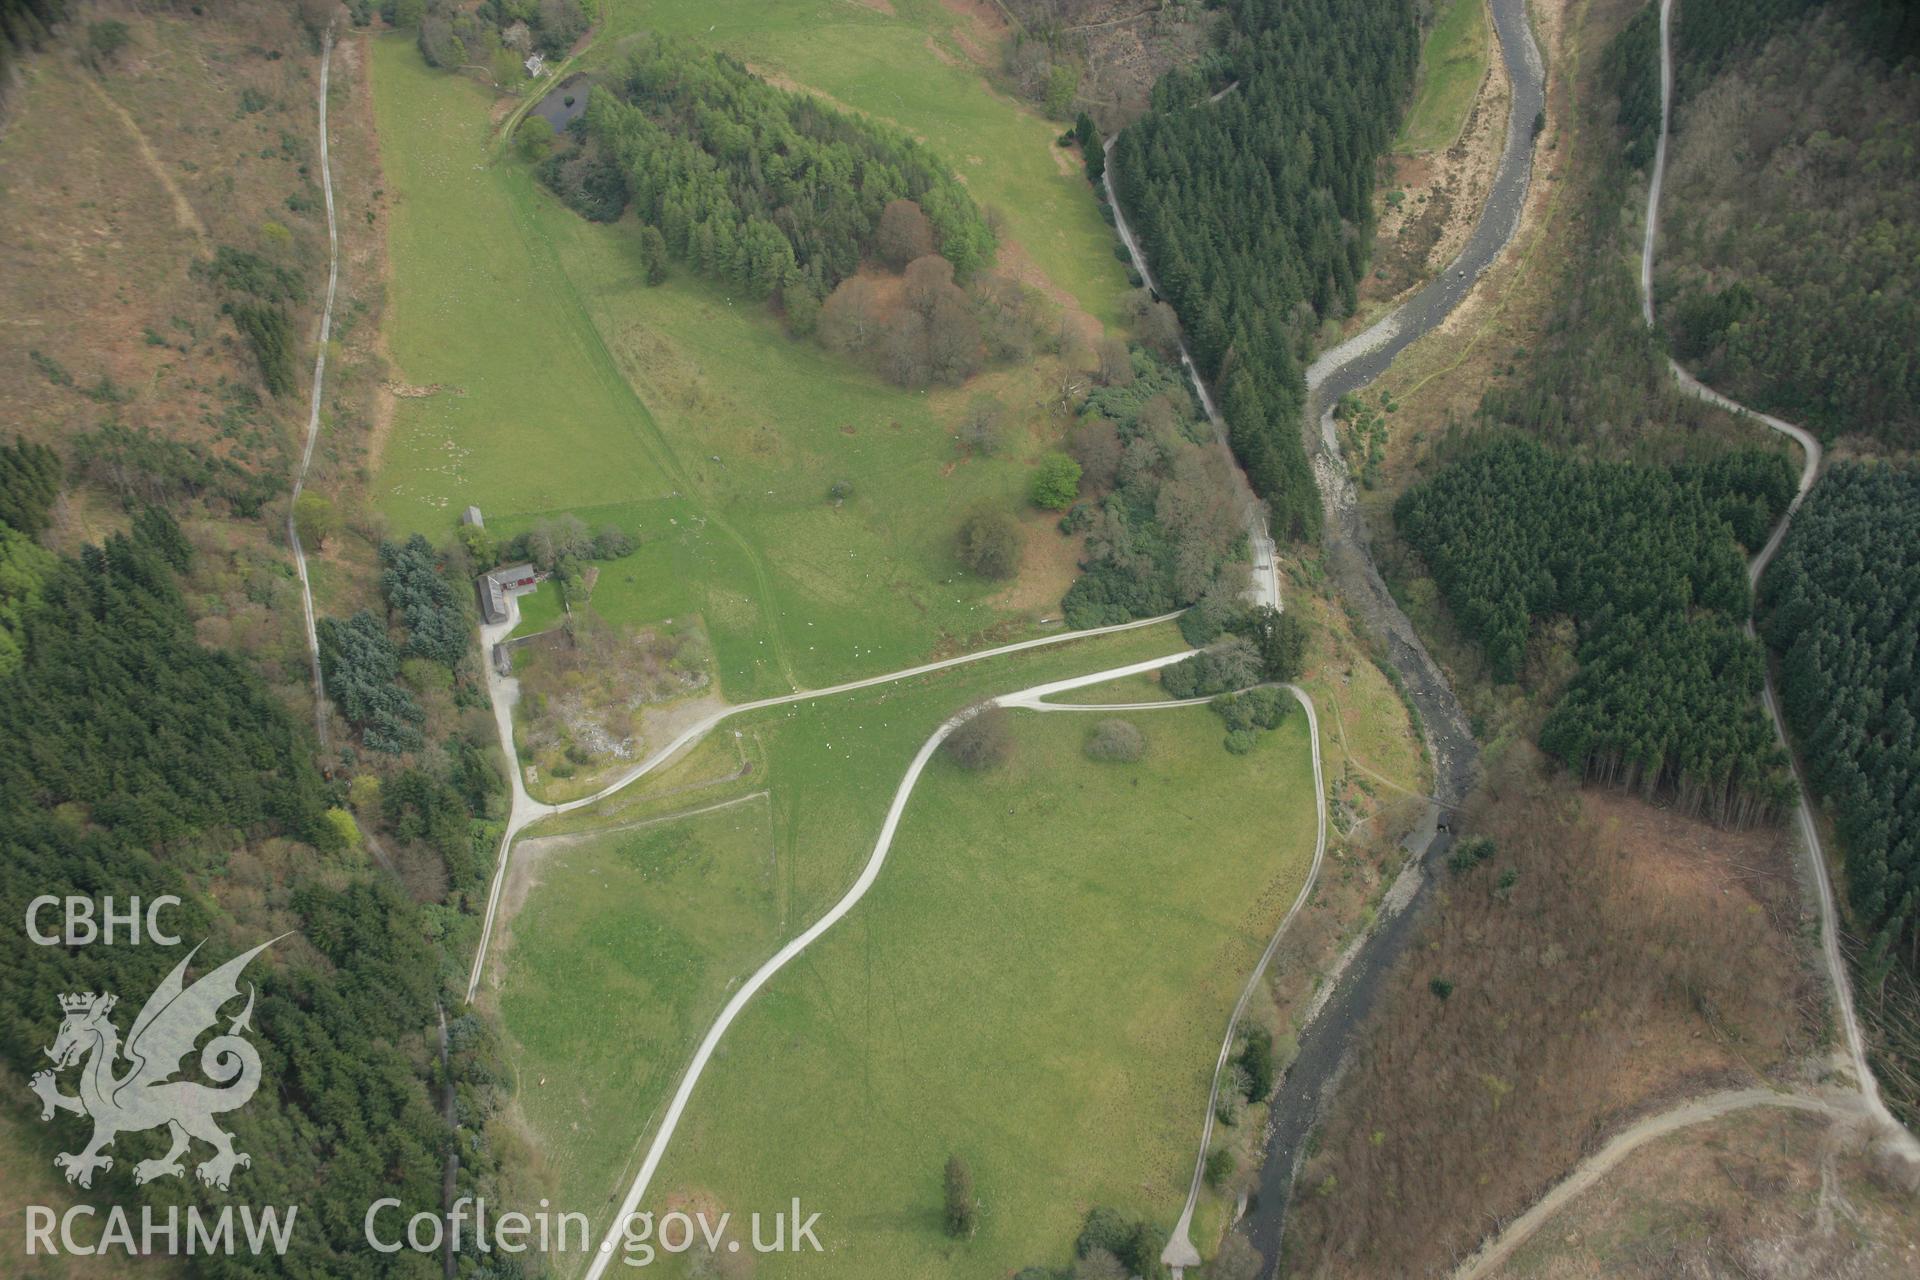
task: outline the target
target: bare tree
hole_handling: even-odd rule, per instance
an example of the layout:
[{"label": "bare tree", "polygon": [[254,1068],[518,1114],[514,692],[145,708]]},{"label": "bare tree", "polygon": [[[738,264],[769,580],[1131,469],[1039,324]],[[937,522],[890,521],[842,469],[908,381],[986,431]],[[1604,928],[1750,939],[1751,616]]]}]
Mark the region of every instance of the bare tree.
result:
[{"label": "bare tree", "polygon": [[900,270],[916,259],[934,252],[934,229],[918,204],[910,199],[897,199],[888,203],[883,210],[875,233],[875,248],[883,260],[895,270]]},{"label": "bare tree", "polygon": [[830,348],[845,352],[864,351],[879,333],[882,309],[878,290],[872,281],[856,275],[843,281],[821,307],[817,325],[821,338]]}]

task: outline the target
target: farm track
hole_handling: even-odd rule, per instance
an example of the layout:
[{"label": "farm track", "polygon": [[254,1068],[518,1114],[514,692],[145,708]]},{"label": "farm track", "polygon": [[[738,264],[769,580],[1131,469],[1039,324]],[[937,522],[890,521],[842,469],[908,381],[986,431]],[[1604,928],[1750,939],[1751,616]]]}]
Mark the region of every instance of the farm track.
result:
[{"label": "farm track", "polygon": [[[884,820],[874,848],[859,877],[834,906],[765,962],[732,996],[705,1035],[683,1075],[649,1145],[648,1150],[586,1273],[585,1280],[601,1280],[623,1237],[624,1225],[641,1205],[702,1074],[728,1028],[755,995],[773,977],[848,914],[873,885],[885,863],[914,788],[940,745],[975,713],[970,707],[944,721],[926,740],[906,770]],[[1045,712],[1107,712],[1119,705],[1062,704],[1045,702],[1050,695],[1160,669],[1191,655],[1183,651],[1119,667],[1046,683],[987,700],[991,705]],[[1324,786],[1315,785],[1319,839],[1307,879],[1241,995],[1230,1022],[1212,1084],[1216,1094],[1232,1042],[1234,1024],[1286,928],[1311,892],[1325,849],[1326,814]],[[1317,722],[1311,700],[1297,686],[1284,686],[1307,709],[1316,781],[1321,777]],[[1210,698],[1126,704],[1127,711],[1141,713],[1202,705]],[[1196,1190],[1201,1171],[1196,1167]]]},{"label": "farm track", "polygon": [[323,37],[318,95],[318,144],[329,244],[328,282],[317,340],[307,427],[301,461],[292,486],[286,528],[301,589],[305,633],[314,692],[314,720],[317,739],[323,751],[328,743],[328,720],[317,636],[316,615],[306,555],[297,529],[294,512],[304,487],[318,437],[331,320],[337,291],[339,250],[333,187],[331,177],[327,116],[333,31],[331,24]]},{"label": "farm track", "polygon": [[[1810,793],[1781,716],[1771,663],[1764,667],[1763,703],[1787,758],[1801,797],[1794,814],[1821,928],[1821,952],[1842,1030],[1841,1064],[1853,1077],[1854,1089],[1843,1094],[1841,1103],[1813,1091],[1782,1093],[1761,1089],[1737,1090],[1698,1097],[1639,1121],[1620,1132],[1525,1211],[1494,1234],[1454,1274],[1454,1280],[1476,1280],[1491,1274],[1561,1209],[1644,1143],[1687,1127],[1761,1105],[1819,1112],[1843,1120],[1864,1115],[1898,1155],[1920,1162],[1920,1145],[1887,1109],[1866,1056],[1864,1036],[1854,1003],[1850,978],[1840,946],[1838,914],[1825,853],[1807,798]],[[1668,359],[1668,367],[1683,392],[1728,411],[1751,418],[1798,443],[1804,462],[1793,499],[1765,544],[1750,560],[1749,581],[1755,586],[1780,547],[1793,518],[1817,480],[1823,459],[1822,446],[1810,431],[1776,417],[1751,410],[1702,383],[1676,361]],[[1639,276],[1643,321],[1651,328],[1655,323],[1652,278],[1672,114],[1671,0],[1659,0],[1661,119],[1648,191]],[[1746,631],[1756,634],[1750,617]]]},{"label": "farm track", "polygon": [[[513,801],[507,825],[500,842],[481,933],[470,972],[466,998],[470,1004],[476,995],[495,924],[512,842],[526,826],[540,818],[580,810],[608,798],[651,773],[692,746],[722,722],[739,714],[862,690],[1018,652],[1155,625],[1177,616],[1172,614],[1106,627],[1044,636],[811,691],[800,691],[725,707],[684,730],[656,752],[600,790],[588,796],[554,805],[536,800],[526,790],[518,767],[509,769]],[[501,747],[508,761],[517,760],[513,740],[511,710],[518,697],[518,681],[499,674],[490,661],[492,646],[510,635],[519,622],[518,598],[509,598],[509,617],[500,624],[481,628],[483,654],[487,655],[489,687]]]}]

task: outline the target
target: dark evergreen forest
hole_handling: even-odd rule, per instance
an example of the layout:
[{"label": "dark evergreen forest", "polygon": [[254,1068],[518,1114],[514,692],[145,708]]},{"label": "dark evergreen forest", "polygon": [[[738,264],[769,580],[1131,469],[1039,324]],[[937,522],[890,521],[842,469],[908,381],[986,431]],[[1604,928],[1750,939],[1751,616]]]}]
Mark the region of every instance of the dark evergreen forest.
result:
[{"label": "dark evergreen forest", "polygon": [[1483,648],[1496,681],[1520,678],[1535,624],[1557,616],[1571,616],[1578,628],[1578,672],[1539,733],[1542,748],[1590,778],[1663,798],[1718,823],[1742,825],[1772,818],[1793,798],[1783,759],[1758,702],[1763,672],[1759,647],[1742,629],[1751,602],[1741,545],[1758,546],[1793,495],[1793,473],[1778,453],[1734,453],[1708,463],[1662,468],[1582,461],[1519,436],[1503,436],[1475,448],[1402,496],[1395,508],[1396,530],[1425,560],[1456,622]]},{"label": "dark evergreen forest", "polygon": [[1759,629],[1778,657],[1782,711],[1805,755],[1810,787],[1831,807],[1845,848],[1847,889],[1856,919],[1871,944],[1866,970],[1872,975],[1897,960],[1912,974],[1920,974],[1920,662],[1920,469],[1841,462],[1831,469],[1806,501],[1761,583]]},{"label": "dark evergreen forest", "polygon": [[899,131],[829,108],[815,98],[774,88],[726,54],[704,52],[680,42],[654,38],[638,48],[618,78],[593,90],[584,120],[585,148],[556,153],[544,165],[543,178],[587,216],[611,220],[631,201],[643,223],[663,234],[666,252],[704,274],[763,298],[778,296],[790,310],[801,292],[813,309],[874,250],[882,213],[892,200],[915,201],[932,225],[935,249],[963,281],[991,260],[996,242],[979,208],[932,153]]},{"label": "dark evergreen forest", "polygon": [[[1419,43],[1413,0],[1228,0],[1229,34],[1217,58],[1168,74],[1155,86],[1149,114],[1120,134],[1113,161],[1118,190],[1159,281],[1186,326],[1199,370],[1217,390],[1235,450],[1258,493],[1272,505],[1275,531],[1301,540],[1317,537],[1322,511],[1302,440],[1303,367],[1324,319],[1351,313],[1372,233],[1371,192],[1377,158],[1389,144],[1417,64]],[[1209,94],[1236,83],[1233,91],[1210,103]]]},{"label": "dark evergreen forest", "polygon": [[[250,1203],[302,1205],[288,1256],[274,1272],[354,1280],[370,1275],[439,1274],[436,1258],[371,1256],[360,1233],[366,1205],[381,1194],[399,1197],[406,1213],[439,1211],[443,1157],[454,1137],[439,1109],[443,1075],[430,1038],[458,962],[447,951],[444,907],[416,902],[386,871],[369,867],[359,834],[310,760],[311,742],[246,663],[199,644],[177,578],[191,568],[195,550],[169,514],[148,506],[120,533],[70,559],[36,549],[33,580],[10,580],[16,662],[0,683],[0,906],[17,925],[38,895],[185,900],[164,923],[190,945],[209,939],[212,958],[291,930],[247,975],[259,988],[253,1019],[265,1072],[255,1101],[226,1119],[253,1164],[240,1172]],[[39,1049],[55,1040],[64,992],[115,991],[128,1018],[183,953],[155,946],[38,947],[17,926],[0,962],[0,1019],[13,1029],[3,1052],[20,1079],[48,1066]],[[48,451],[21,445],[0,452],[0,542],[29,541],[42,530],[59,482]],[[471,850],[478,834],[463,796],[421,766],[390,780],[384,808],[397,839],[432,841],[416,809],[454,817],[449,834]],[[465,1016],[453,1020],[453,1078],[469,1120],[484,1116],[495,1078],[485,1025]],[[93,1190],[129,1204],[227,1203],[191,1176],[135,1187],[129,1134],[111,1171],[97,1176]],[[260,1274],[250,1256],[193,1258],[191,1274],[224,1277]],[[471,1145],[463,1154],[462,1189],[492,1174],[494,1158]],[[447,878],[472,885],[469,866]]]}]

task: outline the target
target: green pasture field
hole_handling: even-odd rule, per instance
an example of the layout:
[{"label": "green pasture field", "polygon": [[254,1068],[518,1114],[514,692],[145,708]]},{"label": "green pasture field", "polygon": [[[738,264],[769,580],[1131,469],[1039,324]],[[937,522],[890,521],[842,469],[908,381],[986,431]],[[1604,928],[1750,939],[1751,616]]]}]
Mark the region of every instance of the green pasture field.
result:
[{"label": "green pasture field", "polygon": [[[643,1150],[653,1116],[722,1000],[709,1000],[702,1016],[669,1025],[661,1008],[743,975],[828,908],[860,871],[908,762],[941,720],[981,697],[1180,649],[1178,631],[1165,624],[994,659],[852,694],[735,717],[678,760],[602,804],[535,825],[516,846],[508,874],[510,907],[524,867],[535,883],[503,926],[498,1007],[512,1045],[520,1105],[558,1187],[597,1208],[622,1180],[621,1168]],[[743,824],[752,812],[771,835],[749,857],[776,870],[770,891],[776,930],[748,937],[736,932],[738,911],[717,908],[715,894],[735,892],[744,873],[717,855],[658,883],[611,875],[616,851],[637,836],[666,840],[679,825]],[[561,1075],[594,1103],[586,1110],[570,1110],[539,1093],[538,1080]],[[626,993],[639,981],[680,983],[649,1000],[601,999],[603,969],[613,974],[606,989]],[[583,1115],[622,1115],[604,1142],[574,1131]],[[676,824],[657,820],[765,791],[771,796]],[[670,975],[655,972],[657,955],[707,957]],[[652,1045],[639,1058],[607,1057],[599,1046],[614,1042]],[[543,856],[535,839],[560,834],[580,837],[579,844]],[[726,960],[719,947],[728,938],[747,948]],[[626,922],[612,933],[600,930],[600,920]],[[668,897],[688,903],[687,910],[655,901]],[[630,837],[618,829],[653,822]]]},{"label": "green pasture field", "polygon": [[[1149,744],[1139,765],[1093,764],[1080,751],[1089,716],[1017,712],[1014,763],[980,777],[936,759],[912,799],[889,862],[868,898],[744,1011],[698,1089],[644,1208],[693,1200],[742,1215],[799,1200],[822,1215],[819,1234],[830,1256],[757,1257],[758,1276],[1005,1276],[1026,1265],[1065,1265],[1084,1210],[1099,1202],[1169,1225],[1185,1193],[1218,1041],[1241,983],[1304,876],[1314,844],[1314,802],[1305,715],[1295,714],[1246,758],[1223,752],[1219,718],[1200,707],[1133,713]],[[977,1235],[961,1243],[941,1231],[942,1167],[955,1152],[969,1162],[982,1208]]]},{"label": "green pasture field", "polygon": [[1447,6],[1429,31],[1422,50],[1419,78],[1415,99],[1403,123],[1395,150],[1406,153],[1448,148],[1460,134],[1487,66],[1490,39],[1484,0],[1445,0]]},{"label": "green pasture field", "polygon": [[[724,1001],[727,984],[771,954],[781,933],[776,847],[765,793],[751,793],[708,813],[596,834],[521,842],[519,854],[531,864],[539,887],[514,924],[512,978],[502,994],[500,1014],[515,1038],[519,1111],[540,1140],[541,1163],[552,1170],[554,1203],[603,1215],[611,1178],[633,1146],[633,1129],[647,1113],[639,1100],[664,1098],[671,1090],[688,1050]],[[601,1034],[581,1034],[583,1019]]]},{"label": "green pasture field", "polygon": [[532,181],[523,171],[485,167],[490,95],[470,81],[429,69],[408,36],[390,35],[374,41],[374,97],[386,187],[394,201],[389,232],[392,275],[385,329],[397,378],[435,394],[400,398],[375,495],[398,533],[419,530],[444,538],[464,504],[478,502],[487,517],[664,496],[675,488],[660,461],[647,415],[608,360],[551,253],[528,235],[510,188]]},{"label": "green pasture field", "polygon": [[[428,70],[404,39],[376,41],[376,79],[389,186],[394,190],[392,347],[401,378],[441,392],[401,399],[377,494],[394,527],[442,536],[460,506],[480,503],[493,533],[508,537],[543,516],[571,510],[592,524],[619,523],[642,540],[636,557],[604,566],[592,607],[616,625],[698,614],[710,633],[722,690],[734,700],[835,682],[1024,633],[1024,620],[1053,611],[1054,599],[1009,604],[1002,586],[970,578],[952,556],[952,530],[974,504],[1021,507],[1028,466],[1052,440],[1035,369],[990,371],[962,388],[905,393],[809,343],[789,339],[765,308],[683,275],[653,290],[636,280],[634,225],[596,226],[564,208],[514,159],[488,160],[483,94],[468,82]],[[1008,404],[1014,442],[1000,459],[962,458],[951,434],[968,399],[988,391]],[[853,484],[851,499],[830,503],[826,491],[841,479]],[[1007,101],[985,96],[1008,120],[1027,120]],[[1099,244],[1111,239],[1089,211]]]}]

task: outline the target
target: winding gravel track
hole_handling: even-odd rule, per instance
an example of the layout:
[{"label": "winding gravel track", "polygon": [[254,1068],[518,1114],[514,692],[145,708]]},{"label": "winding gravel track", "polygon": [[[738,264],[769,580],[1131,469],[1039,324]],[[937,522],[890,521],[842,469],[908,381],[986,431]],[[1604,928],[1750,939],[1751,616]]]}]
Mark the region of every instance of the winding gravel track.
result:
[{"label": "winding gravel track", "polygon": [[[1841,1107],[1821,1096],[1756,1089],[1728,1091],[1697,1098],[1629,1126],[1489,1240],[1454,1272],[1454,1280],[1478,1280],[1493,1273],[1552,1217],[1640,1146],[1681,1129],[1757,1106],[1794,1108],[1844,1118],[1864,1112],[1889,1143],[1889,1149],[1920,1160],[1920,1144],[1888,1111],[1866,1057],[1863,1034],[1854,1005],[1849,972],[1839,946],[1838,916],[1824,850],[1805,798],[1809,792],[1785,729],[1769,664],[1763,687],[1763,702],[1789,760],[1802,797],[1794,812],[1820,917],[1823,956],[1842,1026],[1845,1060],[1857,1089]],[[1796,494],[1770,537],[1749,564],[1749,579],[1755,585],[1781,545],[1791,520],[1815,482],[1823,459],[1819,441],[1803,427],[1747,408],[1701,383],[1671,358],[1668,367],[1683,392],[1728,411],[1748,416],[1795,441],[1804,452]],[[1643,321],[1651,328],[1655,323],[1652,281],[1672,112],[1671,0],[1661,0],[1659,11],[1661,118],[1648,192],[1639,277]]]},{"label": "winding gravel track", "polygon": [[[1177,1269],[1199,1265],[1201,1258],[1190,1237],[1192,1217],[1202,1185],[1219,1096],[1241,1017],[1269,967],[1284,936],[1311,895],[1323,865],[1327,842],[1327,811],[1317,715],[1311,699],[1298,687],[1290,684],[1284,686],[1300,704],[1308,717],[1317,812],[1316,846],[1309,870],[1295,899],[1277,927],[1243,987],[1231,1013],[1214,1070],[1197,1154],[1186,1200],[1161,1259],[1164,1264]],[[1055,706],[1040,709],[1108,710],[1104,707],[1062,708]]]},{"label": "winding gravel track", "polygon": [[1819,1113],[1840,1119],[1853,1113],[1819,1098],[1759,1089],[1745,1089],[1703,1096],[1634,1124],[1607,1142],[1603,1147],[1455,1270],[1454,1280],[1478,1280],[1495,1272],[1510,1256],[1560,1210],[1642,1146],[1674,1132],[1752,1108],[1765,1106]]},{"label": "winding gravel track", "polygon": [[[911,794],[930,760],[946,738],[975,713],[971,707],[942,723],[928,738],[909,765],[895,793],[870,856],[855,883],[820,919],[777,951],[731,997],[702,1040],[679,1083],[642,1162],[586,1273],[586,1280],[600,1280],[622,1238],[624,1224],[637,1212],[704,1070],[728,1028],[752,998],[772,977],[846,916],[874,884],[888,856]],[[1103,712],[1120,705],[1061,704],[1045,702],[1047,697],[1086,686],[1153,671],[1189,657],[1191,649],[1112,669],[1050,682],[989,700],[992,705],[1046,712]],[[1262,960],[1261,967],[1310,890],[1324,851],[1326,823],[1324,788],[1315,787],[1320,837],[1309,878]],[[1201,705],[1210,698],[1123,705],[1132,713]],[[1319,777],[1318,732],[1312,704],[1303,692],[1289,684],[1288,689],[1305,708],[1312,724],[1316,781]],[[1234,1012],[1237,1019],[1257,978],[1257,969]],[[1222,1066],[1231,1044],[1231,1026],[1221,1056]],[[1217,1066],[1214,1087],[1217,1092],[1220,1072]]]},{"label": "winding gravel track", "polygon": [[316,627],[316,615],[306,557],[293,514],[302,492],[317,440],[323,393],[327,349],[337,288],[339,253],[334,196],[331,178],[327,117],[333,32],[331,24],[323,37],[317,100],[319,155],[329,243],[329,274],[318,338],[307,428],[301,461],[292,486],[286,531],[301,588],[305,632],[313,682],[315,729],[322,750],[328,743],[327,714]]},{"label": "winding gravel track", "polygon": [[[1179,616],[1170,614],[1110,626],[1039,637],[819,689],[791,693],[725,707],[687,728],[670,742],[604,788],[588,796],[555,805],[532,799],[517,767],[509,769],[512,799],[508,822],[499,845],[481,935],[471,967],[466,997],[468,1004],[474,1000],[495,924],[512,842],[527,825],[543,817],[574,811],[604,800],[660,767],[727,719],[748,712],[822,698],[892,683],[1013,653],[1152,626]],[[509,597],[509,617],[502,623],[481,628],[482,651],[485,657],[498,737],[507,761],[517,760],[512,731],[512,708],[518,698],[518,681],[498,673],[490,659],[493,646],[506,638],[519,625],[518,597]]]},{"label": "winding gravel track", "polygon": [[[1856,1009],[1846,962],[1840,948],[1838,915],[1826,856],[1807,798],[1811,794],[1785,729],[1770,664],[1765,675],[1762,699],[1790,765],[1802,799],[1794,810],[1820,915],[1823,959],[1834,991],[1848,1062],[1867,1112],[1905,1149],[1910,1159],[1920,1160],[1920,1146],[1887,1108],[1866,1055],[1865,1040]],[[1809,430],[1770,415],[1756,412],[1702,384],[1676,362],[1670,359],[1668,365],[1682,391],[1732,412],[1751,417],[1800,444],[1804,461],[1795,496],[1771,536],[1750,564],[1749,581],[1755,584],[1778,550],[1794,516],[1816,480],[1822,461],[1822,447]],[[1652,277],[1672,113],[1673,72],[1670,37],[1672,0],[1661,0],[1659,12],[1661,119],[1649,189],[1641,258],[1640,281],[1643,318],[1650,327],[1654,324]],[[1755,632],[1750,618],[1746,630]]]}]

